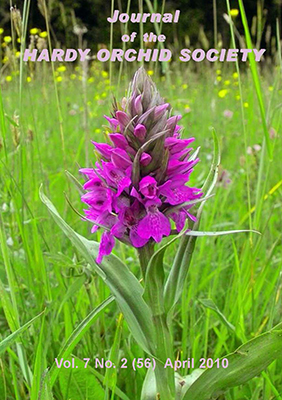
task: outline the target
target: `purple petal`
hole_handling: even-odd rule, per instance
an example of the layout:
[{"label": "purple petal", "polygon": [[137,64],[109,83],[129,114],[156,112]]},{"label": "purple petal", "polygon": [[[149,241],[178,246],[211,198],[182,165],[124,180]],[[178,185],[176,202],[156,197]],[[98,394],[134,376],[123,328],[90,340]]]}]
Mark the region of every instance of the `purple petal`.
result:
[{"label": "purple petal", "polygon": [[126,177],[126,173],[115,166],[111,163],[105,163],[104,166],[104,171],[105,169],[107,183],[110,184],[114,185],[118,190],[117,191],[117,197],[121,194],[124,189],[129,187],[131,183],[131,179],[127,176]]},{"label": "purple petal", "polygon": [[174,177],[176,175],[180,174],[184,174],[194,167],[194,165],[198,163],[199,159],[198,158],[196,159],[188,162],[184,161],[179,161],[176,159],[170,159],[168,163],[167,174],[168,178]]},{"label": "purple petal", "polygon": [[116,117],[118,121],[123,128],[127,126],[128,125],[130,121],[130,117],[123,111],[117,111],[116,113]]},{"label": "purple petal", "polygon": [[121,179],[118,183],[118,187],[117,196],[118,196],[122,193],[124,189],[128,188],[131,184],[131,179],[127,177],[125,177]]},{"label": "purple petal", "polygon": [[124,149],[125,151],[128,146],[128,143],[124,135],[123,135],[119,133],[111,133],[113,134],[109,134],[109,136],[111,140],[115,146]]},{"label": "purple petal", "polygon": [[139,248],[142,247],[147,243],[149,239],[145,239],[140,237],[140,236],[137,232],[137,227],[136,225],[131,227],[129,235],[132,244],[135,248]]},{"label": "purple petal", "polygon": [[104,256],[109,255],[112,251],[113,247],[114,249],[115,242],[114,238],[112,234],[108,232],[104,232],[102,235],[100,244],[99,249],[98,255],[96,261],[99,265],[101,263]]},{"label": "purple petal", "polygon": [[119,221],[112,227],[111,232],[111,234],[120,239],[121,238],[123,237],[126,230],[126,226],[125,226]]},{"label": "purple petal", "polygon": [[170,117],[167,121],[167,127],[171,127],[176,125],[176,124],[182,117],[181,115],[178,115]]},{"label": "purple petal", "polygon": [[141,238],[148,239],[151,237],[157,242],[161,241],[163,236],[168,236],[171,230],[170,223],[167,217],[158,210],[156,206],[150,208],[147,214],[139,223],[137,229],[137,233]]},{"label": "purple petal", "polygon": [[150,176],[145,176],[147,177],[142,178],[140,182],[139,183],[139,190],[145,197],[149,199],[154,199],[152,198],[156,197],[157,191],[157,182],[154,178]]},{"label": "purple petal", "polygon": [[187,215],[193,222],[197,222],[197,219],[194,215],[190,214],[186,209],[185,211]]},{"label": "purple petal", "polygon": [[136,151],[130,146],[129,145],[127,140],[124,135],[117,133],[111,133],[113,134],[109,134],[109,136],[116,148],[120,148],[126,151],[134,156],[136,155]]},{"label": "purple petal", "polygon": [[104,114],[104,118],[109,122],[112,129],[115,130],[117,128],[118,124],[118,120],[114,118],[111,118],[105,115]]},{"label": "purple petal", "polygon": [[178,152],[180,152],[186,148],[189,144],[195,140],[194,138],[184,139],[178,139],[174,137],[169,137],[165,139],[165,147],[169,149],[170,153],[170,154],[174,154]]},{"label": "purple petal", "polygon": [[110,159],[111,155],[111,151],[113,150],[113,147],[105,143],[99,143],[92,141],[97,150],[101,155],[107,159]]},{"label": "purple petal", "polygon": [[169,214],[169,217],[175,222],[177,231],[179,232],[184,228],[186,219],[186,213],[182,211],[180,211],[173,213]]},{"label": "purple petal", "polygon": [[113,201],[113,208],[115,211],[115,212],[119,213],[125,208],[129,207],[130,205],[130,201],[129,197],[122,195],[118,195],[120,196],[114,196]]},{"label": "purple petal", "polygon": [[190,201],[191,201],[202,196],[202,193],[197,193],[201,189],[193,188],[186,186],[177,187],[173,188],[168,184],[166,185],[161,185],[163,186],[160,190],[160,194],[166,196],[166,202],[167,202],[172,205],[175,205]]},{"label": "purple petal", "polygon": [[177,125],[176,124],[174,131],[173,136],[177,138],[180,138],[180,134],[181,126]]},{"label": "purple petal", "polygon": [[169,103],[167,103],[157,106],[156,107],[154,113],[155,119],[157,119],[163,116],[163,115],[167,109],[170,105]]},{"label": "purple petal", "polygon": [[142,153],[142,155],[140,159],[140,163],[142,166],[146,166],[149,165],[152,159],[153,158],[149,155],[151,154],[146,153]]},{"label": "purple petal", "polygon": [[106,211],[111,212],[112,210],[112,193],[110,189],[102,188],[97,188],[93,191],[89,192],[85,194],[81,197],[81,200],[92,207],[98,212],[102,212]]},{"label": "purple petal", "polygon": [[130,193],[130,196],[134,197],[140,201],[141,202],[142,202],[142,198],[140,194],[135,188],[134,186],[133,186]]},{"label": "purple petal", "polygon": [[83,187],[84,190],[92,190],[99,187],[104,187],[104,185],[102,181],[97,177],[95,175],[95,177],[86,182]]},{"label": "purple petal", "polygon": [[96,176],[96,175],[93,168],[82,168],[78,170],[80,171],[79,172],[85,175],[89,178],[97,177]]},{"label": "purple petal", "polygon": [[144,140],[146,136],[147,131],[146,127],[142,124],[137,124],[135,128],[134,129],[134,135],[140,140]]},{"label": "purple petal", "polygon": [[127,167],[132,165],[132,162],[125,150],[118,148],[116,148],[112,150],[111,155],[111,160],[115,167],[123,169],[126,169]]}]

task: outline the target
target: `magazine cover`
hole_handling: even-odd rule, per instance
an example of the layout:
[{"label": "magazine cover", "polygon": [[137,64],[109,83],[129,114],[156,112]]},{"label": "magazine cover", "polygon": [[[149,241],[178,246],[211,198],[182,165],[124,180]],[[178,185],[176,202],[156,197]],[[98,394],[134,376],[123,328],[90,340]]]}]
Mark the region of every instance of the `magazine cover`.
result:
[{"label": "magazine cover", "polygon": [[108,0],[19,0],[17,4],[1,0],[0,15],[0,400],[282,400],[282,199],[281,138],[282,106],[281,0],[185,0]]}]

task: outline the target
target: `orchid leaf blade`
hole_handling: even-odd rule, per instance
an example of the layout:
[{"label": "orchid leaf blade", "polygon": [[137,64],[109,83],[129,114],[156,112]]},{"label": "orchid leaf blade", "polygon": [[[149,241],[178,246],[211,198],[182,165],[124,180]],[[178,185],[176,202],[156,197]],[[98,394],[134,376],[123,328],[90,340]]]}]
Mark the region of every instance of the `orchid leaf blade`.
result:
[{"label": "orchid leaf blade", "polygon": [[241,346],[234,352],[224,358],[228,360],[228,364],[227,368],[219,367],[215,365],[210,369],[206,369],[202,375],[196,380],[183,396],[182,400],[210,400],[227,389],[233,387],[243,384],[247,382],[262,372],[269,365],[275,360],[282,357],[282,330],[274,329],[253,339]]},{"label": "orchid leaf blade", "polygon": [[17,340],[19,336],[33,324],[44,312],[45,311],[43,311],[18,329],[5,338],[0,342],[0,355]]},{"label": "orchid leaf blade", "polygon": [[40,197],[42,201],[47,207],[55,221],[72,243],[94,270],[105,282],[110,289],[118,305],[122,312],[134,338],[143,349],[145,351],[150,354],[153,348],[154,338],[154,329],[152,321],[151,311],[143,298],[143,288],[137,279],[120,259],[112,254],[103,258],[102,264],[97,264],[96,261],[99,249],[99,243],[88,240],[76,232],[65,222],[49,199],[44,194],[41,186],[40,191]]},{"label": "orchid leaf blade", "polygon": [[190,230],[192,231],[187,231],[186,234],[188,236],[200,237],[207,236],[221,236],[239,233],[251,233],[249,232],[255,233],[260,235],[262,234],[258,231],[254,230],[237,230],[219,231],[196,231]]}]

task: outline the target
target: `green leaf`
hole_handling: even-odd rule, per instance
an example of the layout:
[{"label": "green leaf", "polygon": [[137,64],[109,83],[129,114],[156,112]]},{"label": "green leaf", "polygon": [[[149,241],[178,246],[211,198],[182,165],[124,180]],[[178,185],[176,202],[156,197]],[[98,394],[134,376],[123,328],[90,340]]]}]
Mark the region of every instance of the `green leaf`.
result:
[{"label": "green leaf", "polygon": [[43,376],[42,375],[42,380],[41,389],[39,393],[38,400],[54,400],[54,399],[51,388],[50,381],[50,377],[48,371],[49,370],[45,370]]},{"label": "green leaf", "polygon": [[84,367],[86,363],[76,358],[74,358],[76,368],[67,368],[61,367],[61,369],[59,377],[60,385],[63,396],[64,399],[83,400],[104,400],[105,393],[100,383],[95,376],[91,373],[90,369]]},{"label": "green leaf", "polygon": [[183,400],[209,400],[213,396],[229,388],[243,384],[247,382],[259,374],[269,365],[275,360],[282,357],[282,330],[274,329],[251,340],[240,347],[233,353],[223,358],[228,358],[228,367],[224,368],[215,366],[211,369],[207,369],[192,385],[184,395]]},{"label": "green leaf", "polygon": [[[157,251],[150,258],[146,273],[144,297],[151,309],[157,338],[158,338],[156,345],[156,356],[163,362],[168,358],[173,359],[173,343],[171,333],[168,325],[167,316],[165,312],[164,301],[164,273],[163,260],[166,249],[175,241],[186,232],[184,231],[169,241]],[[158,375],[161,380],[161,386],[159,387],[160,383],[158,380],[158,390],[162,396],[161,392],[166,393],[167,398],[174,398],[175,394],[174,371],[170,369],[164,369],[164,365],[157,360],[156,365]],[[144,394],[145,399],[147,395]]]},{"label": "green leaf", "polygon": [[10,115],[5,114],[5,116],[12,126],[17,127],[15,128],[19,128],[19,124],[18,124],[10,117],[8,116]]},{"label": "green leaf", "polygon": [[[131,400],[123,391],[119,389],[116,385],[112,386],[109,383],[109,388],[113,391],[116,396],[123,400]],[[87,367],[92,374],[96,377],[103,386],[105,377],[101,374],[94,368],[93,369],[89,363],[87,366]],[[108,359],[112,360],[111,359],[110,356]],[[76,356],[75,359],[78,359]]]},{"label": "green leaf", "polygon": [[85,282],[87,278],[85,274],[84,274],[81,276],[76,278],[73,283],[69,286],[67,291],[62,300],[60,303],[60,306],[57,313],[57,317],[55,318],[58,318],[61,312],[64,305],[69,299],[74,297],[75,293],[80,290],[80,289],[83,285]]},{"label": "green leaf", "polygon": [[[90,313],[77,327],[72,333],[62,348],[59,354],[56,358],[59,359],[63,358],[65,359],[69,356],[76,345],[81,339],[84,334],[86,333],[98,316],[114,299],[114,297],[110,296]],[[58,375],[59,371],[55,362],[54,362],[50,370],[50,382],[52,388]]]},{"label": "green leaf", "polygon": [[[188,236],[186,235],[182,237],[175,256],[174,261],[165,285],[165,307],[167,312],[172,310],[172,309],[179,299],[182,293],[184,285],[191,261],[196,241],[196,236]],[[218,175],[218,169],[220,162],[220,155],[218,138],[215,131],[213,129],[214,150],[214,154],[211,168],[202,189],[206,199],[210,196],[216,184]],[[206,201],[206,200],[200,204],[197,214],[197,222],[194,223],[192,227],[192,231],[196,231],[198,230],[201,214]]]},{"label": "green leaf", "polygon": [[[261,86],[261,80],[259,76],[257,63],[253,51],[248,54],[248,55],[252,77],[257,97],[259,105],[262,123],[262,126],[269,156],[272,160],[272,149],[270,141],[270,137],[267,125],[266,115]],[[243,2],[242,0],[239,0],[239,4],[240,12],[244,29],[247,47],[249,49],[253,49],[253,46],[250,32]]]},{"label": "green leaf", "polygon": [[68,171],[66,169],[65,173],[68,178],[69,179],[71,183],[73,183],[80,194],[83,195],[85,193],[83,189],[83,186],[81,184],[74,175],[73,175]]},{"label": "green leaf", "polygon": [[3,340],[0,343],[0,355],[9,347],[10,347],[19,336],[20,335],[32,324],[46,311],[44,311],[32,319],[24,325],[15,331]]},{"label": "green leaf", "polygon": [[154,351],[154,329],[151,312],[148,306],[143,299],[143,288],[137,279],[120,259],[112,254],[103,258],[103,261],[98,265],[95,260],[97,257],[99,249],[99,243],[88,240],[74,231],[61,217],[54,206],[44,194],[41,187],[40,192],[40,197],[42,201],[48,208],[55,221],[91,266],[107,284],[115,298],[122,312],[134,338],[145,351],[151,355]]},{"label": "green leaf", "polygon": [[44,335],[45,327],[45,316],[44,314],[42,321],[39,338],[37,345],[36,352],[35,363],[34,361],[33,376],[32,385],[30,393],[30,400],[38,400],[38,395],[40,391],[40,387],[42,374],[43,358],[44,350],[45,346],[43,345],[42,344]]},{"label": "green leaf", "polygon": [[192,231],[187,231],[186,234],[188,236],[200,237],[207,236],[220,236],[238,233],[248,232],[252,232],[260,235],[262,234],[258,231],[254,230],[239,230],[221,231],[215,231],[211,232],[203,231],[196,231],[190,230]]},{"label": "green leaf", "polygon": [[223,323],[232,331],[235,332],[235,328],[227,319],[222,312],[221,312],[213,301],[214,300],[208,299],[199,299],[198,301],[206,308],[207,308],[215,312]]}]

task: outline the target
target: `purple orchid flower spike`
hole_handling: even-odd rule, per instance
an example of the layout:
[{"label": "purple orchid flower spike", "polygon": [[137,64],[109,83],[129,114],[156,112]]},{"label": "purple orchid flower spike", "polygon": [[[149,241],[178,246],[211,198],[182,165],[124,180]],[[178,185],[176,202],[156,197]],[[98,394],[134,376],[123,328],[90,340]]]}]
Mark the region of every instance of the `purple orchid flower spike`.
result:
[{"label": "purple orchid flower spike", "polygon": [[119,108],[116,102],[111,117],[104,116],[109,123],[108,134],[110,144],[93,142],[96,150],[100,157],[94,168],[84,168],[79,171],[89,179],[84,185],[85,194],[80,199],[90,207],[84,211],[87,219],[93,221],[92,233],[102,226],[106,229],[102,235],[97,263],[102,262],[103,257],[109,255],[114,247],[116,239],[126,242],[139,249],[148,246],[152,246],[171,234],[174,226],[179,233],[185,226],[187,219],[196,220],[190,212],[191,204],[186,204],[200,198],[203,194],[200,189],[190,186],[189,181],[192,172],[199,159],[190,160],[191,150],[190,145],[196,139],[192,138],[181,139],[182,128],[177,122],[181,119],[181,115],[171,116],[171,107],[160,96],[155,85],[144,69],[140,68],[135,74],[129,89],[127,98],[122,102],[123,106]]}]

